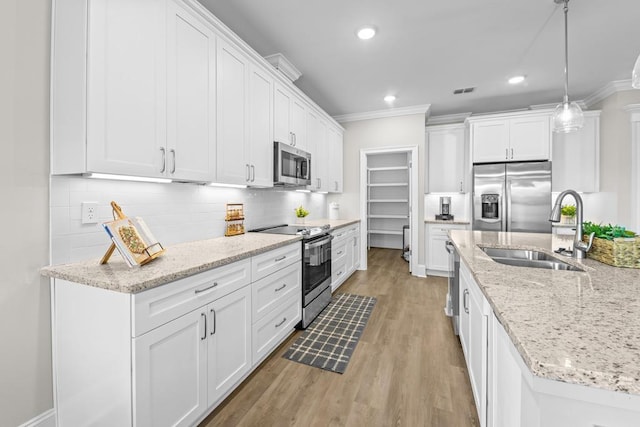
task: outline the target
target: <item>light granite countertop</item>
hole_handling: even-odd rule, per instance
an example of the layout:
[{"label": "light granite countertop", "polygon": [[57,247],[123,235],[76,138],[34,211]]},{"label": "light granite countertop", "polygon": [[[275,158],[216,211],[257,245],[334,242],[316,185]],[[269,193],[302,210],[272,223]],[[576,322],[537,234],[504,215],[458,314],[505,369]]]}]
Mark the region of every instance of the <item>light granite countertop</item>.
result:
[{"label": "light granite countertop", "polygon": [[275,249],[300,240],[301,236],[282,235],[262,233],[248,233],[243,235],[190,242],[167,247],[165,253],[157,259],[142,267],[129,268],[116,251],[107,265],[100,265],[98,259],[69,264],[50,266],[41,269],[41,275],[125,293],[136,293],[211,269]]},{"label": "light granite countertop", "polygon": [[[572,236],[548,234],[492,232],[452,230],[449,234],[463,261],[469,268],[496,315],[532,373],[539,377],[631,394],[640,395],[640,270],[612,267],[590,259],[576,260],[552,254],[553,249],[571,246]],[[551,270],[509,266],[496,263],[477,246],[482,246],[536,249],[556,256],[566,262],[582,267],[585,272]]]}]

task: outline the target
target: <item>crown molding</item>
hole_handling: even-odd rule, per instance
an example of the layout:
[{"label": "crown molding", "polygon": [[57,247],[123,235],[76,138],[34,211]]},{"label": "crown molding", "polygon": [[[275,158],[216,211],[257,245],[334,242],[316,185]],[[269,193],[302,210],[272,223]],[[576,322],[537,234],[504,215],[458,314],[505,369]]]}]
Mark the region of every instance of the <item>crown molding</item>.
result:
[{"label": "crown molding", "polygon": [[595,104],[618,92],[632,90],[631,81],[630,79],[626,80],[622,80],[614,81],[608,83],[603,87],[589,96],[584,99],[584,103],[588,108]]},{"label": "crown molding", "polygon": [[263,57],[275,68],[282,73],[293,82],[297,80],[302,74],[282,53],[277,53],[272,55],[267,56]]},{"label": "crown molding", "polygon": [[394,117],[416,114],[426,114],[430,111],[431,104],[423,104],[414,106],[367,112],[359,113],[355,113],[333,116],[333,119],[340,123],[365,120]]},{"label": "crown molding", "polygon": [[473,114],[470,112],[463,113],[453,114],[437,116],[432,116],[428,117],[427,122],[427,126],[441,125],[450,124],[457,124],[464,123],[466,119]]}]

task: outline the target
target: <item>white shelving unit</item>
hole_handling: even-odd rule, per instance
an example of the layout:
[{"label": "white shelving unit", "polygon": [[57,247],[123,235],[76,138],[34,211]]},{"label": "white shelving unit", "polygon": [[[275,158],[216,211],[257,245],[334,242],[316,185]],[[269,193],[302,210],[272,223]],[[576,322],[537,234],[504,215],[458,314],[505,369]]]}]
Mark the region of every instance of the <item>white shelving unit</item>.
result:
[{"label": "white shelving unit", "polygon": [[368,154],[367,165],[367,213],[368,247],[379,247],[397,249],[402,249],[403,239],[403,227],[409,225],[410,214],[409,203],[409,158],[407,153]]}]

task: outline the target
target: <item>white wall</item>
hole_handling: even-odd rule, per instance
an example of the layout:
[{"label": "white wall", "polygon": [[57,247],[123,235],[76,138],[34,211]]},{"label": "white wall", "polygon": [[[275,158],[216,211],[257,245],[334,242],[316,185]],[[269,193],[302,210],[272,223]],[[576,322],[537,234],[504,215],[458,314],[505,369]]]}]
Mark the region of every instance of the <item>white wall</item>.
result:
[{"label": "white wall", "polygon": [[48,280],[39,276],[39,269],[48,263],[49,254],[48,225],[49,100],[50,0],[3,0],[0,4],[0,50],[3,60],[0,70],[0,149],[2,162],[0,181],[2,237],[0,245],[0,268],[3,276],[0,286],[0,426],[14,426],[24,423],[53,407],[51,371],[50,327],[50,308]]},{"label": "white wall", "polygon": [[99,224],[81,224],[81,202],[98,202],[98,221],[103,222],[112,220],[111,200],[117,201],[127,216],[139,216],[143,218],[155,236],[165,247],[177,243],[223,236],[225,229],[225,203],[244,203],[245,229],[249,229],[267,225],[295,222],[294,208],[302,204],[310,213],[308,220],[327,218],[326,194],[306,193],[280,189],[246,189],[218,188],[192,184],[164,184],[91,179],[82,177],[56,176],[51,179],[51,212],[52,264],[66,263],[101,257],[110,243],[106,233]]},{"label": "white wall", "polygon": [[[602,110],[600,127],[601,131],[600,148],[600,191],[608,194],[608,208],[610,212],[603,221],[619,224],[630,228],[634,222],[632,215],[630,201],[631,197],[631,131],[630,114],[623,109],[627,105],[640,103],[640,90],[629,90],[615,93],[590,108]],[[589,218],[589,212],[585,210],[585,218]]]},{"label": "white wall", "polygon": [[[365,120],[342,123],[345,129],[344,136],[344,170],[343,177],[344,183],[342,195],[329,195],[329,201],[340,203],[340,218],[359,218],[365,222],[367,218],[360,218],[359,204],[360,200],[360,149],[384,148],[398,146],[418,146],[419,165],[417,165],[419,173],[418,184],[419,195],[424,194],[424,184],[425,114],[414,114],[403,116]],[[424,205],[419,200],[419,233],[418,264],[424,264]]]}]

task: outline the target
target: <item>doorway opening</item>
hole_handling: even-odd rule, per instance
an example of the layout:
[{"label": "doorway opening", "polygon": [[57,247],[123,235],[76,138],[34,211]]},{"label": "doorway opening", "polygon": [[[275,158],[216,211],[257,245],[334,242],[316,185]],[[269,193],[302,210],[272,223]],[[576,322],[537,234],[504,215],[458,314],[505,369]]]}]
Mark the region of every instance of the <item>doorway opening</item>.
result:
[{"label": "doorway opening", "polygon": [[360,153],[360,216],[363,220],[361,230],[361,241],[368,243],[361,245],[361,262],[366,270],[367,252],[372,247],[380,248],[399,249],[401,255],[408,263],[408,272],[415,272],[417,267],[418,241],[418,156],[417,146],[374,149],[363,149]]}]

